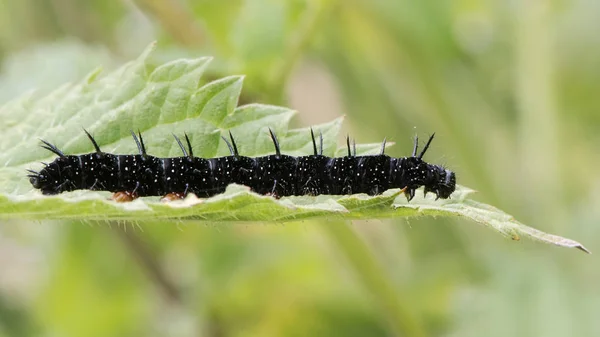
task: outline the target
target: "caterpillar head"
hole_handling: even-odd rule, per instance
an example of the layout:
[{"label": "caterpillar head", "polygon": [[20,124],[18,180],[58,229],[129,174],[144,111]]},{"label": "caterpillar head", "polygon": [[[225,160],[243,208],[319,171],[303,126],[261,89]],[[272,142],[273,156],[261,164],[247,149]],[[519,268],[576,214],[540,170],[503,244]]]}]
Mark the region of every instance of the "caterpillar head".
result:
[{"label": "caterpillar head", "polygon": [[429,164],[417,157],[409,157],[403,158],[397,162],[397,173],[395,186],[406,188],[405,193],[409,201],[414,197],[416,189],[423,186],[425,195],[430,192],[435,193],[437,198],[447,199],[455,191],[456,181],[455,173],[441,166]]},{"label": "caterpillar head", "polygon": [[445,199],[450,197],[450,195],[454,192],[456,185],[456,177],[454,172],[448,170],[441,166],[435,165],[429,165],[428,164],[429,168],[426,180],[424,184],[424,193],[432,192],[436,194],[437,198],[441,198]]},{"label": "caterpillar head", "polygon": [[69,169],[60,169],[67,164],[64,156],[56,159],[55,161],[47,165],[39,172],[28,170],[32,174],[28,174],[29,180],[33,187],[40,190],[45,195],[50,195],[62,193],[62,192],[74,190],[74,185],[71,180]]},{"label": "caterpillar head", "polygon": [[56,188],[56,184],[53,183],[53,178],[46,172],[46,169],[44,169],[38,173],[39,172],[34,172],[29,175],[29,180],[33,187],[37,189],[40,189],[42,193],[46,195],[53,194],[57,194],[61,192],[61,189]]},{"label": "caterpillar head", "polygon": [[424,185],[424,194],[431,192],[435,193],[437,198],[447,199],[454,192],[456,185],[456,180],[455,173],[441,166],[428,164],[422,160],[433,139],[436,134],[432,134],[421,152],[417,155],[419,145],[417,136],[415,139],[412,156],[407,158],[400,163],[406,167],[407,177],[403,179],[406,184],[406,189],[405,193],[409,201],[414,197],[415,189]]}]

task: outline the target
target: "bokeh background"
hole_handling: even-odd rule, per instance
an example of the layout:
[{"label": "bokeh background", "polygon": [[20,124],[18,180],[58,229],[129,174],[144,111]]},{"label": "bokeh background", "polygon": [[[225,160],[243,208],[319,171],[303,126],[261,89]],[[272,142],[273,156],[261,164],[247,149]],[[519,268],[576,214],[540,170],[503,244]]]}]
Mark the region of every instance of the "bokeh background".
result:
[{"label": "bokeh background", "polygon": [[[482,0],[289,0],[0,0],[0,104],[35,88],[42,94],[67,81],[75,81],[102,64],[106,72],[137,56],[151,41],[158,40],[157,63],[181,57],[215,56],[207,78],[246,73],[242,102],[281,104],[297,109],[296,126],[308,126],[346,115],[344,130],[363,142],[377,142],[385,136],[397,143],[389,152],[397,157],[409,154],[413,135],[437,135],[427,158],[457,171],[459,183],[480,191],[474,198],[501,208],[532,227],[582,241],[593,253],[600,253],[600,132],[600,2],[596,0],[526,1]],[[528,242],[513,242],[464,219],[421,218],[395,221],[371,221],[342,224],[332,220],[274,225],[251,224],[154,223],[0,222],[0,336],[588,336],[600,336],[600,264],[597,255]]]}]

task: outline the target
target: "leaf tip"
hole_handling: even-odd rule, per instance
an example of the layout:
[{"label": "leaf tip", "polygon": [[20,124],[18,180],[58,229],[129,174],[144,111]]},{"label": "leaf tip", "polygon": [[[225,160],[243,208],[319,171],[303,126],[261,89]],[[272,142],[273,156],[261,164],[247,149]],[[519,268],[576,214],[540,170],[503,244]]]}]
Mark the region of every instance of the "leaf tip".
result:
[{"label": "leaf tip", "polygon": [[97,80],[99,76],[102,73],[103,69],[101,66],[99,66],[89,73],[86,76],[83,81],[83,83],[88,84],[90,84]]},{"label": "leaf tip", "polygon": [[138,58],[138,60],[146,60],[151,53],[156,49],[157,45],[157,41],[153,41],[146,47],[142,53]]},{"label": "leaf tip", "polygon": [[587,248],[580,244],[579,244],[574,247],[574,248],[579,249],[577,250],[583,251],[583,252],[591,255],[593,253],[587,249]]}]

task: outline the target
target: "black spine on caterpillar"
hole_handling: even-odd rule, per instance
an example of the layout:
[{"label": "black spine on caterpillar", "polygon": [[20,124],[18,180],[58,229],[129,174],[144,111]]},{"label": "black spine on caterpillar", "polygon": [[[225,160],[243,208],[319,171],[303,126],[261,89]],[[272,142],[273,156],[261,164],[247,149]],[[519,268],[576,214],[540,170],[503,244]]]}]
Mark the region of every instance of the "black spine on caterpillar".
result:
[{"label": "black spine on caterpillar", "polygon": [[349,138],[347,138],[348,156],[332,158],[323,155],[323,139],[321,134],[319,149],[311,129],[314,155],[295,157],[282,154],[275,134],[270,130],[276,154],[254,158],[241,156],[231,132],[229,141],[224,139],[231,152],[230,156],[207,159],[194,157],[189,137],[185,135],[187,151],[179,138],[174,136],[183,153],[183,157],[159,158],[147,154],[141,134],[132,134],[140,153],[136,155],[115,155],[102,152],[93,137],[84,130],[95,148],[95,152],[78,156],[66,155],[53,145],[43,140],[43,147],[56,154],[58,158],[38,172],[30,171],[30,181],[34,188],[40,189],[43,194],[53,194],[80,189],[97,190],[116,192],[128,192],[138,196],[158,196],[174,193],[183,195],[193,193],[200,197],[208,197],[224,192],[228,184],[235,183],[248,186],[256,193],[279,197],[295,195],[335,195],[361,193],[377,195],[391,188],[402,188],[409,201],[413,198],[417,188],[424,186],[424,193],[433,192],[439,198],[448,198],[455,189],[456,178],[454,173],[440,166],[425,163],[422,159],[433,139],[432,135],[421,152],[417,155],[419,139],[415,138],[412,157],[392,158],[384,154],[385,139],[379,155],[357,156],[355,146],[351,150]]}]

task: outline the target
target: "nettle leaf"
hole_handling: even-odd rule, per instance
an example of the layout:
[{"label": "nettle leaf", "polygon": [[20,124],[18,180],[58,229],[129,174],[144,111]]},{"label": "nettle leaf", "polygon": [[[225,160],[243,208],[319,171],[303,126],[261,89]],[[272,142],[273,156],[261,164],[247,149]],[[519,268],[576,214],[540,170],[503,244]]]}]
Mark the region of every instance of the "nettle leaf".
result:
[{"label": "nettle leaf", "polygon": [[[280,222],[319,218],[340,219],[364,219],[410,217],[427,215],[440,216],[461,216],[471,219],[515,240],[522,236],[546,243],[588,251],[578,242],[541,232],[518,222],[512,217],[493,207],[467,199],[472,190],[459,186],[451,199],[434,201],[432,193],[426,199],[420,192],[409,204],[399,190],[390,190],[379,196],[355,195],[346,196],[288,197],[277,199],[252,193],[247,187],[233,184],[222,194],[206,199],[200,199],[192,195],[181,201],[161,202],[158,197],[141,198],[129,203],[118,203],[111,200],[109,192],[78,191],[45,197],[31,186],[26,176],[26,169],[40,169],[42,161],[54,161],[52,153],[40,148],[38,138],[50,141],[66,153],[77,154],[92,152],[93,148],[82,129],[88,129],[105,152],[128,154],[137,152],[129,130],[141,131],[151,154],[158,156],[177,156],[180,151],[171,134],[189,134],[196,155],[206,157],[228,155],[228,149],[219,137],[231,130],[243,155],[252,156],[274,153],[267,129],[271,128],[278,134],[283,153],[295,155],[311,154],[312,146],[309,128],[289,129],[289,122],[295,112],[287,108],[258,104],[237,106],[243,80],[243,76],[231,76],[202,85],[200,79],[211,58],[180,59],[153,68],[147,60],[153,49],[153,44],[136,60],[105,76],[96,71],[78,83],[64,85],[41,99],[29,94],[8,103],[0,109],[0,219],[39,219],[123,220],[138,221],[162,219],[167,220],[201,220],[211,222]],[[325,154],[339,156],[346,154],[346,147],[336,145],[342,118],[313,127],[316,134],[323,133]],[[356,145],[359,154],[378,153],[381,144]]]}]

